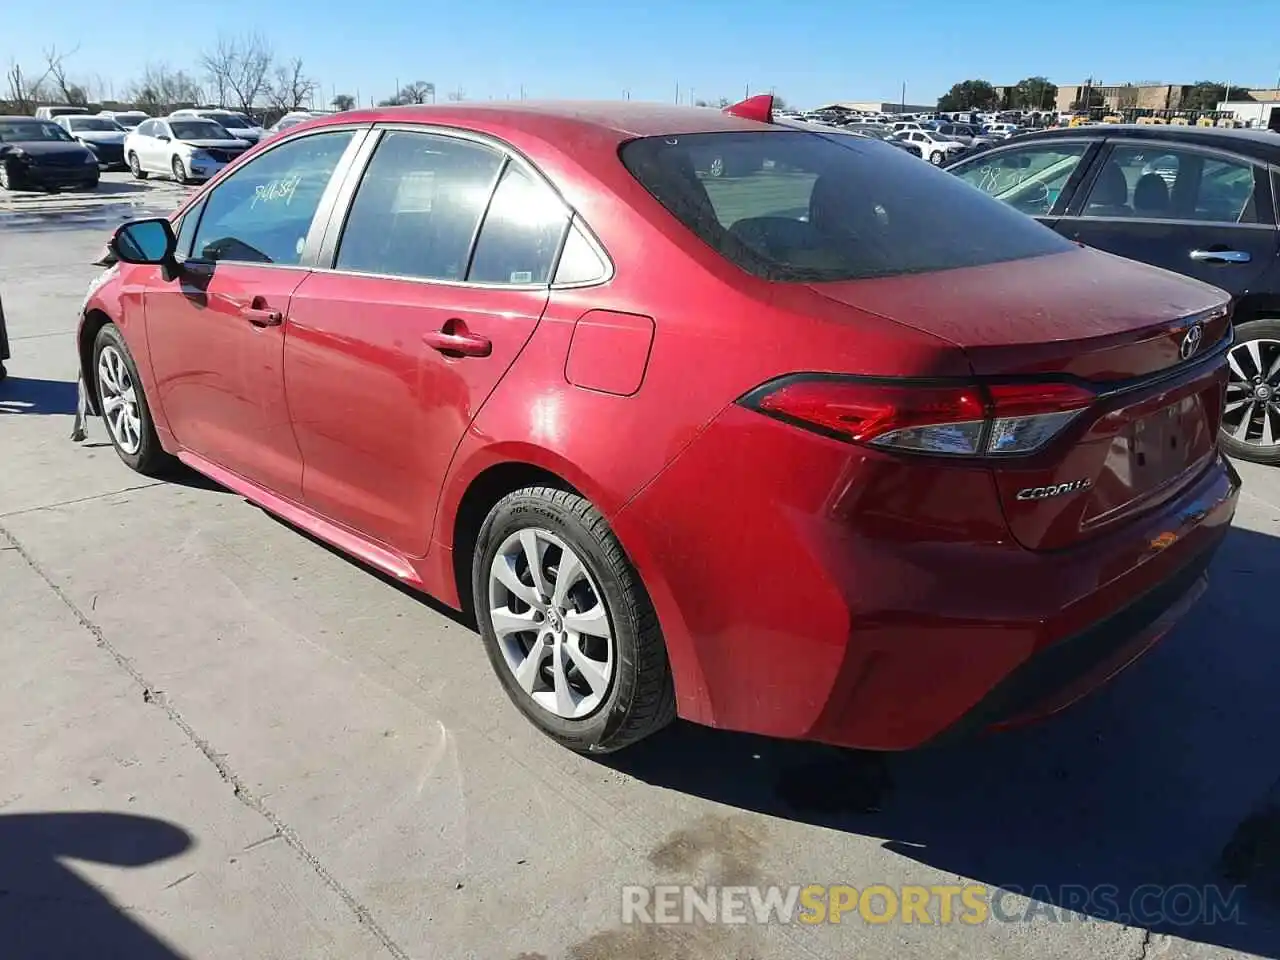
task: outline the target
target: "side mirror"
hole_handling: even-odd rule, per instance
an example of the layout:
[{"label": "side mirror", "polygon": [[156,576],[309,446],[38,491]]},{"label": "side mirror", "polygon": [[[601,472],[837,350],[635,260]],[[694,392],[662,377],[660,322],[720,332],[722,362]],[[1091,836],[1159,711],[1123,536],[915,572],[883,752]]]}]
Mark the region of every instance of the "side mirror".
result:
[{"label": "side mirror", "polygon": [[171,138],[167,135],[161,134],[156,136],[156,140],[163,142],[170,142]]},{"label": "side mirror", "polygon": [[109,244],[110,249],[123,263],[150,265],[164,265],[172,262],[176,248],[176,239],[169,221],[164,218],[152,218],[133,221],[118,227]]}]

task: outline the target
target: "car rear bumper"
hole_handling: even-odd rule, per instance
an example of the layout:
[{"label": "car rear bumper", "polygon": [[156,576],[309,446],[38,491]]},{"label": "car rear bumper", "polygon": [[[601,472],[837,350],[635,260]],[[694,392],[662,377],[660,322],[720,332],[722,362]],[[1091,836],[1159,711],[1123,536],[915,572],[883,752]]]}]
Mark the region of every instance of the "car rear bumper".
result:
[{"label": "car rear bumper", "polygon": [[943,736],[1010,723],[1056,710],[1105,680],[1151,645],[1195,599],[1205,572],[1234,515],[1240,480],[1226,460],[1216,456],[1176,496],[1121,527],[1066,549],[1035,553],[1014,543],[997,520],[950,525],[949,518],[995,493],[989,472],[970,468],[909,465],[731,407],[612,521],[650,588],[668,644],[681,716],[713,726],[869,749],[893,750],[920,747]]}]

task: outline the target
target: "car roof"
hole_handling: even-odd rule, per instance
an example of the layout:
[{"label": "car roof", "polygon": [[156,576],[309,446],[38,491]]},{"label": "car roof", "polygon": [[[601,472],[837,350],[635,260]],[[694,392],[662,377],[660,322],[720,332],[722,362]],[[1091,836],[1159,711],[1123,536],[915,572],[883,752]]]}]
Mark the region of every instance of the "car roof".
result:
[{"label": "car roof", "polygon": [[28,121],[51,122],[43,119],[28,115],[0,115],[0,121]]},{"label": "car roof", "polygon": [[709,132],[780,131],[788,128],[739,118],[715,109],[626,101],[504,101],[500,102],[382,107],[349,111],[316,118],[317,124],[387,122],[431,124],[475,129],[501,136],[504,131],[519,132],[541,137],[555,134],[590,133],[618,141],[647,136]]},{"label": "car roof", "polygon": [[1058,137],[1082,137],[1099,138],[1121,135],[1133,139],[1157,140],[1189,143],[1229,150],[1269,162],[1280,162],[1280,136],[1270,131],[1212,127],[1127,124],[1098,124],[1086,126],[1051,128],[1027,133],[1010,142],[1019,144],[1034,140]]}]

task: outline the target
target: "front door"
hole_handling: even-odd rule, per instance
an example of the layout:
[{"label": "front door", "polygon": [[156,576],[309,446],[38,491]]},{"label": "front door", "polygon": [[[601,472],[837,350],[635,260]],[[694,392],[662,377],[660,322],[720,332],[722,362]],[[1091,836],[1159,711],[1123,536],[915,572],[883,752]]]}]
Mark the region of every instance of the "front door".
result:
[{"label": "front door", "polygon": [[1056,228],[1068,238],[1098,249],[1158,266],[1222,288],[1237,297],[1247,292],[1275,261],[1279,249],[1268,171],[1241,157],[1179,144],[1119,140],[1101,157],[1091,184],[1074,200]]},{"label": "front door", "polygon": [[220,183],[206,199],[193,232],[184,219],[182,235],[193,237],[191,249],[177,251],[183,259],[177,277],[167,280],[159,275],[147,288],[145,308],[149,353],[166,419],[179,444],[186,450],[290,499],[300,499],[302,466],[284,393],[284,346],[293,293],[308,275],[308,245],[313,221],[331,179],[354,147],[353,130],[324,131],[267,151]]},{"label": "front door", "polygon": [[567,211],[535,174],[494,147],[432,134],[397,128],[384,133],[361,180],[329,269],[310,274],[294,294],[285,351],[285,384],[304,464],[304,501],[316,511],[410,557],[427,553],[439,493],[455,450],[482,405],[528,341],[547,303],[552,264],[568,221]]},{"label": "front door", "polygon": [[1086,139],[1064,139],[1056,137],[985,152],[949,168],[952,173],[991,196],[1039,220],[1047,226],[1054,227],[1069,198],[1089,167],[1089,161],[1099,148],[1099,142]]}]

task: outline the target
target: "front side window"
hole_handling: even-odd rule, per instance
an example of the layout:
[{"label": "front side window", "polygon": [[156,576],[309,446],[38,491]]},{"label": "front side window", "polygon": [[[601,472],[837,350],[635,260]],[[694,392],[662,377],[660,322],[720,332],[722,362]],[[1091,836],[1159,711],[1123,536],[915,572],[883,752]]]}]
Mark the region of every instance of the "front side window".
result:
[{"label": "front side window", "polygon": [[[676,218],[726,258],[753,274],[775,280],[811,282],[847,280],[946,270],[1028,258],[1072,249],[1072,244],[1041,225],[898,149],[860,138],[787,131],[701,134],[638,139],[625,144],[620,155],[627,168]],[[698,173],[692,156],[711,150],[746,176],[718,179]]]},{"label": "front side window", "polygon": [[474,282],[510,284],[544,284],[549,282],[551,268],[569,221],[567,209],[544,183],[537,181],[515,163],[508,165],[494,193],[477,240],[467,280]]},{"label": "front side window", "polygon": [[1094,181],[1082,212],[1086,216],[1171,220],[1195,220],[1228,223],[1258,223],[1255,197],[1255,167],[1247,160],[1225,159],[1191,150],[1172,148],[1162,145],[1130,144],[1115,147]]},{"label": "front side window", "polygon": [[325,190],[354,135],[350,130],[321,133],[291,141],[261,155],[231,174],[210,193],[194,239],[193,256],[200,260],[292,265],[300,263],[310,226]]},{"label": "front side window", "polygon": [[338,246],[335,269],[397,277],[458,281],[465,280],[473,241],[504,159],[499,152],[472,142],[423,133],[391,131],[383,136],[359,185]]},{"label": "front side window", "polygon": [[1047,216],[1053,209],[1060,195],[1087,152],[1089,144],[1084,142],[1068,143],[1041,143],[981,156],[953,170],[958,177],[992,197],[1032,216]]}]

